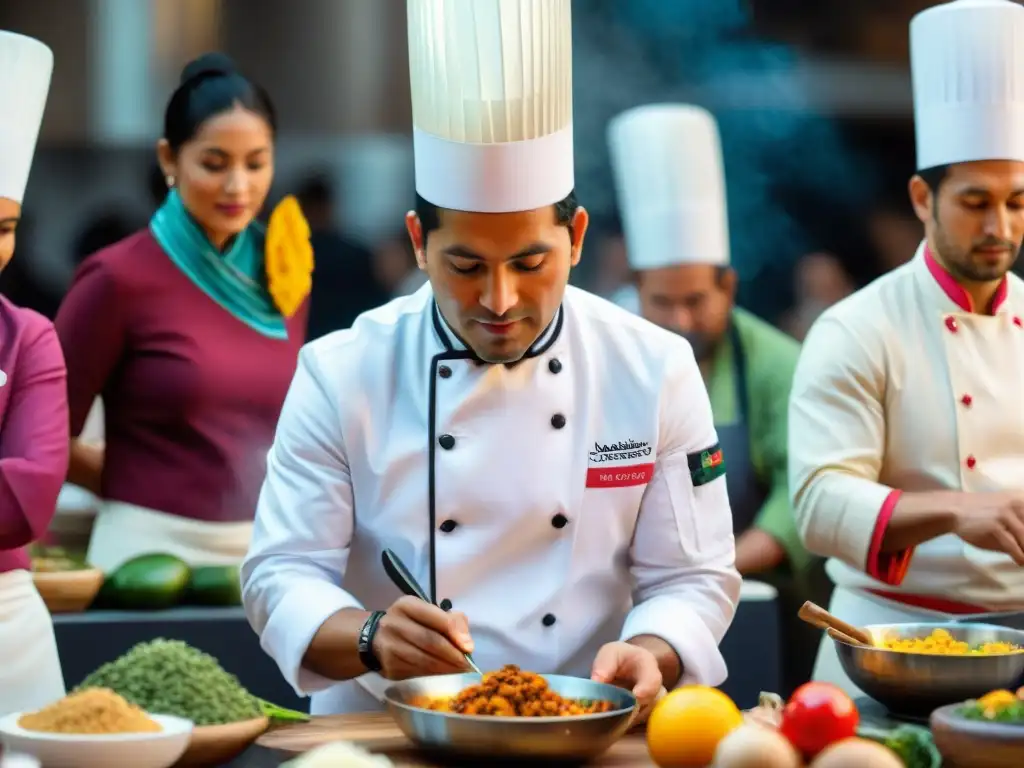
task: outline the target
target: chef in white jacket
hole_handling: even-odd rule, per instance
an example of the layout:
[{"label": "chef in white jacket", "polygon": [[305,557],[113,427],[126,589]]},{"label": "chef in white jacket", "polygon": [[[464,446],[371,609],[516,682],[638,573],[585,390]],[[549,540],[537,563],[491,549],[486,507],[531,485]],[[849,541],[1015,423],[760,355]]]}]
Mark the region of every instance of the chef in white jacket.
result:
[{"label": "chef in white jacket", "polygon": [[[808,549],[832,558],[827,567],[836,586],[830,610],[854,625],[941,619],[949,616],[1024,609],[1024,315],[1024,283],[1010,272],[1024,238],[1024,87],[1016,45],[1024,35],[1024,7],[1008,0],[957,0],[921,11],[911,23],[911,58],[914,90],[918,171],[909,184],[911,201],[925,228],[925,237],[914,259],[823,313],[805,341],[791,396],[789,437],[790,485],[799,527]],[[821,645],[814,677],[837,682],[858,693],[840,668],[832,641]]]},{"label": "chef in white jacket", "polygon": [[[313,713],[377,710],[388,679],[465,670],[465,650],[486,671],[512,662],[527,670],[590,677],[631,687],[644,704],[683,681],[720,685],[727,673],[718,645],[733,617],[740,590],[722,457],[701,375],[686,341],[583,291],[567,287],[569,271],[579,261],[588,215],[574,201],[570,0],[408,0],[417,208],[406,217],[412,245],[431,285],[361,316],[352,327],[306,345],[280,419],[257,512],[252,546],[242,568],[243,603],[262,644],[299,694],[313,694]],[[439,607],[401,596],[380,565],[384,548],[395,550]]]}]

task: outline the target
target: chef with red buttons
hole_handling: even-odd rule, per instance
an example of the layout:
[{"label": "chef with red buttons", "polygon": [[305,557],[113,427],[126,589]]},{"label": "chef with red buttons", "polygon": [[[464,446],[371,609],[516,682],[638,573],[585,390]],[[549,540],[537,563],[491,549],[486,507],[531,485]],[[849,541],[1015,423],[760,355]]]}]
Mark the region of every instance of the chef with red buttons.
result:
[{"label": "chef with red buttons", "polygon": [[[828,571],[836,586],[830,610],[852,624],[940,620],[955,616],[1024,609],[1024,284],[1010,270],[1019,256],[1024,230],[1024,79],[1016,47],[1024,36],[1024,7],[1008,0],[953,0],[918,13],[910,27],[918,171],[908,183],[911,203],[926,232],[915,258],[823,313],[806,339],[792,389],[789,430],[790,487],[802,539],[811,551],[830,557]],[[823,641],[814,675],[859,693],[841,669],[832,640]]]}]

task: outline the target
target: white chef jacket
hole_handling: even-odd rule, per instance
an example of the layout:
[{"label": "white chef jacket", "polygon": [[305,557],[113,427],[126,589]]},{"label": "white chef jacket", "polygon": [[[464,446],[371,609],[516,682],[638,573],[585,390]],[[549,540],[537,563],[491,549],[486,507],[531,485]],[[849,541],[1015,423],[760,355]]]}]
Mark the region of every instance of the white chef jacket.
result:
[{"label": "white chef jacket", "polygon": [[740,591],[724,475],[695,487],[690,465],[718,443],[709,402],[691,347],[684,340],[588,293],[569,287],[557,317],[522,361],[513,366],[479,364],[444,324],[428,286],[363,315],[351,327],[306,344],[281,414],[256,515],[252,546],[242,568],[243,604],[264,648],[300,695],[313,694],[313,713],[377,710],[387,681],[375,673],[339,684],[302,667],[302,659],[319,625],[342,608],[385,609],[400,596],[379,561],[385,547],[395,551],[438,603],[466,613],[475,643],[474,659],[486,670],[513,662],[528,670],[588,677],[597,650],[606,642],[652,633],[674,646],[683,661],[684,681],[720,685],[727,673],[718,645],[733,618]]},{"label": "white chef jacket", "polygon": [[835,558],[827,565],[838,589],[858,591],[860,598],[844,597],[851,605],[862,605],[864,616],[843,616],[853,623],[871,620],[869,599],[883,599],[887,610],[902,605],[912,609],[905,614],[920,619],[922,611],[951,614],[1024,609],[1024,571],[1009,556],[976,548],[953,535],[937,538],[898,556],[879,556],[878,550],[899,491],[1004,491],[1024,488],[1024,281],[1009,273],[994,302],[995,315],[972,314],[968,295],[921,245],[914,259],[827,310],[813,326],[804,344],[791,395],[789,418],[790,489],[801,535],[810,551]]}]

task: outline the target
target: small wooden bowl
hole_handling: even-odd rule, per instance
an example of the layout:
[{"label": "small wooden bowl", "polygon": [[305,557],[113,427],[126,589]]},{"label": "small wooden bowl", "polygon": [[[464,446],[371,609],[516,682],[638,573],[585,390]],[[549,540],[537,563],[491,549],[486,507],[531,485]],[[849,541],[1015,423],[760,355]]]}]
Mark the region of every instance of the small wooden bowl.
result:
[{"label": "small wooden bowl", "polygon": [[186,751],[175,765],[175,768],[204,768],[208,766],[218,766],[228,763],[240,754],[265,732],[269,725],[268,717],[259,717],[254,719],[216,726],[198,726],[194,728]]},{"label": "small wooden bowl", "polygon": [[962,707],[962,703],[939,708],[930,715],[930,723],[934,740],[946,763],[956,766],[969,766],[973,768],[1021,768],[1024,764],[1024,725],[969,720],[956,714],[957,710]]},{"label": "small wooden bowl", "polygon": [[90,606],[104,583],[104,573],[98,568],[87,568],[71,571],[33,572],[34,585],[51,613],[72,613],[84,611]]}]

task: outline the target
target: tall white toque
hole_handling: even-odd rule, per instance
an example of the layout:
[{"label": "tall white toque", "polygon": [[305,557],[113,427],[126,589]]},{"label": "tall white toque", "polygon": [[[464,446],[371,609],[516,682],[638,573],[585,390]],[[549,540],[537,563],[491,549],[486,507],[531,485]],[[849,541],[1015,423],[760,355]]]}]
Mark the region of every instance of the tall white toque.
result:
[{"label": "tall white toque", "polygon": [[416,190],[426,201],[445,209],[493,213],[525,211],[551,205],[565,198],[574,187],[572,92],[571,0],[407,0]]},{"label": "tall white toque", "polygon": [[979,160],[1024,160],[1024,7],[1009,0],[954,0],[925,9],[914,17],[910,25],[910,38],[918,169]]},{"label": "tall white toque", "polygon": [[0,197],[22,202],[27,184],[45,108],[53,69],[54,57],[50,48],[38,40],[12,32],[0,31]]},{"label": "tall white toque", "polygon": [[683,104],[656,104],[631,109],[613,118],[608,127],[609,149],[629,261],[634,270],[644,270],[684,264],[729,265],[730,251],[725,179],[718,126],[712,114],[701,107]]}]

